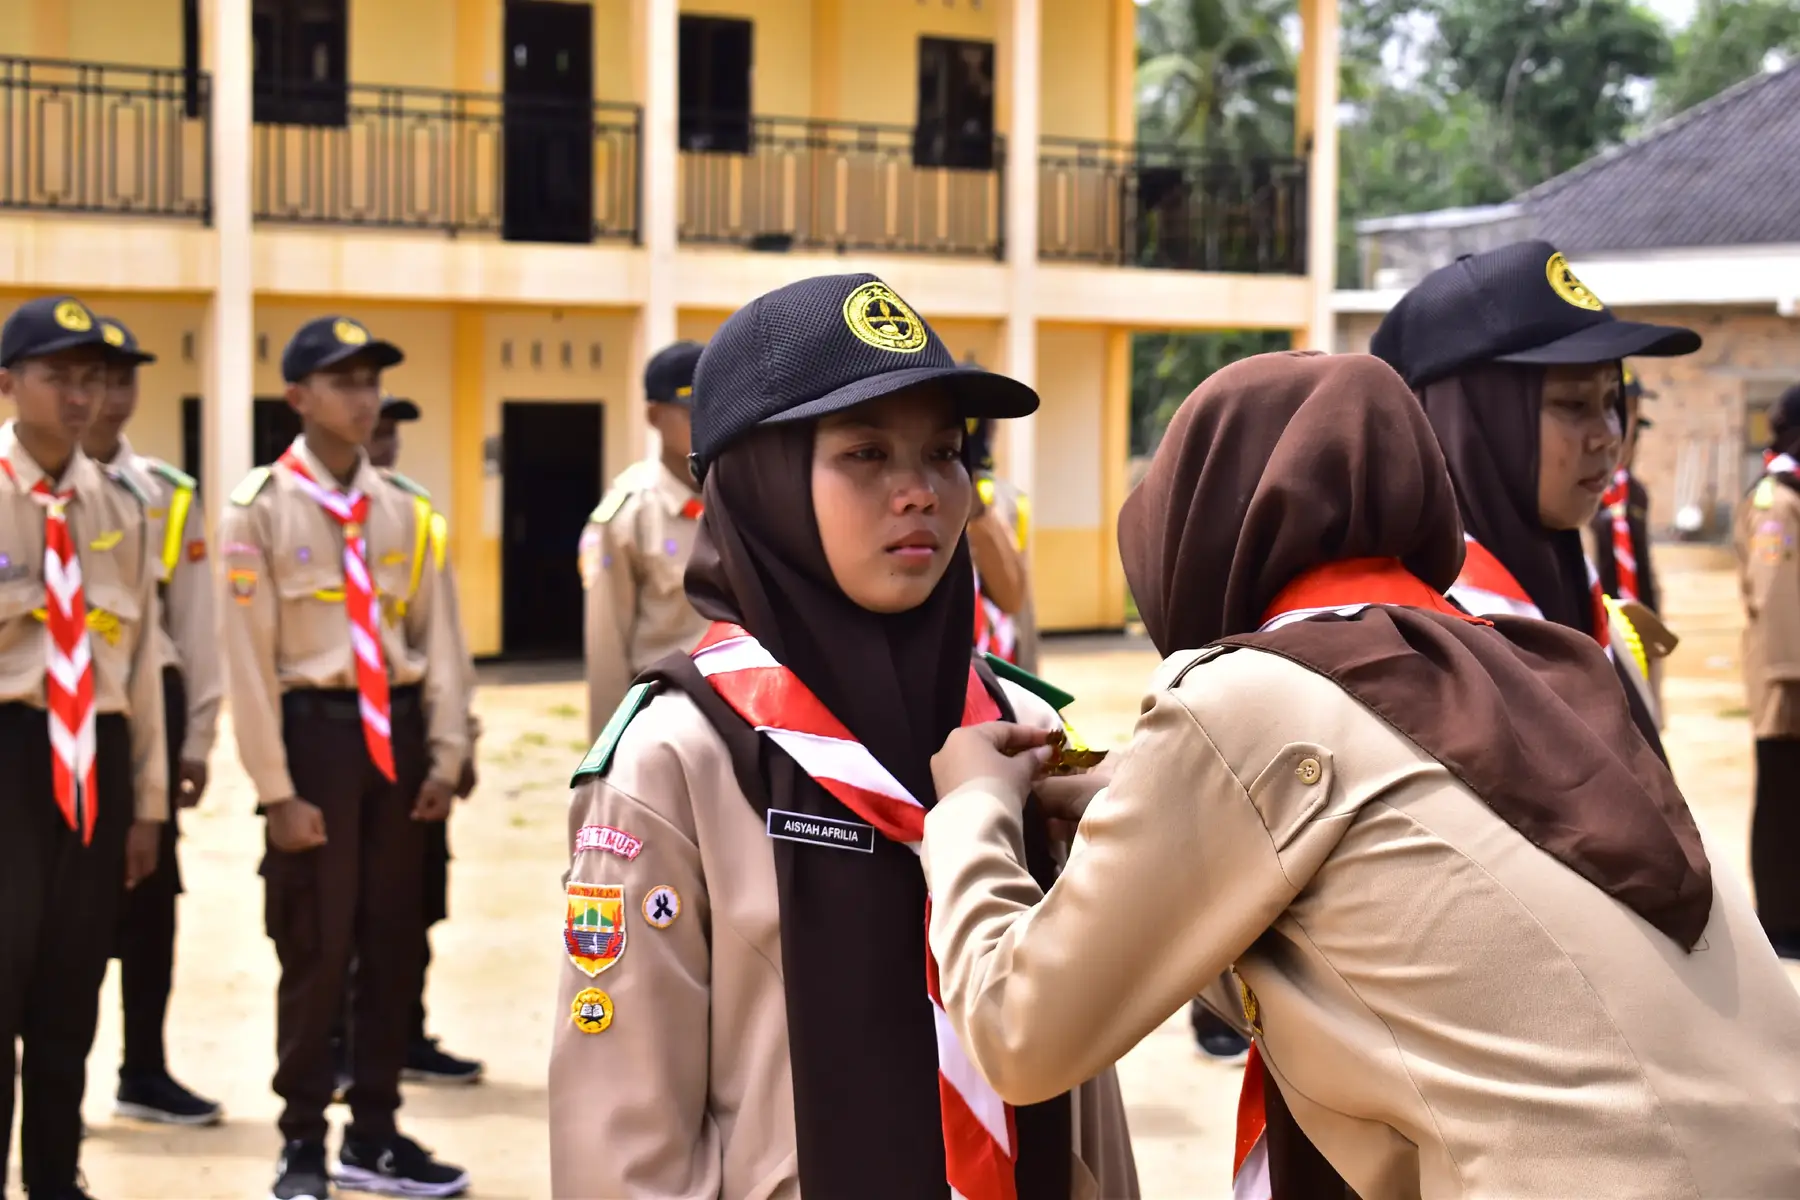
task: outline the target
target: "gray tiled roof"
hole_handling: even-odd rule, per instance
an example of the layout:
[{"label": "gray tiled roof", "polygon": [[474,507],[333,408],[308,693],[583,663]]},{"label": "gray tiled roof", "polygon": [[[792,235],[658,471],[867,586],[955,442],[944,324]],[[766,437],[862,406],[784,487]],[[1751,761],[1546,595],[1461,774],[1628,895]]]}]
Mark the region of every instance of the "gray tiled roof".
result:
[{"label": "gray tiled roof", "polygon": [[1700,246],[1800,243],[1800,63],[1745,81],[1651,130],[1645,137],[1594,158],[1520,196],[1537,234],[1571,254]]}]

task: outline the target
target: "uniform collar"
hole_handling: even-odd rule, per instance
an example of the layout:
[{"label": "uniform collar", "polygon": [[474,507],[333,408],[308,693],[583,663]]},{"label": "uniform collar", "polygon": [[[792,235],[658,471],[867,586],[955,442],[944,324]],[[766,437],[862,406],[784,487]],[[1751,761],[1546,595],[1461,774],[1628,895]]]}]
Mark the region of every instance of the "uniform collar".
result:
[{"label": "uniform collar", "polygon": [[670,513],[680,514],[687,505],[699,495],[690,482],[674,473],[659,459],[657,463],[657,477],[654,491]]},{"label": "uniform collar", "polygon": [[[47,474],[16,437],[16,421],[10,419],[0,426],[0,457],[8,461],[21,491],[30,492],[41,479],[47,479]],[[54,486],[71,489],[78,495],[93,491],[100,481],[100,468],[77,446],[60,482]]]},{"label": "uniform collar", "polygon": [[312,454],[302,435],[296,438],[290,448],[305,466],[319,485],[327,490],[347,492],[353,490],[366,495],[372,494],[383,479],[370,464],[366,452],[359,449],[358,465],[348,488],[340,486],[335,475]]}]

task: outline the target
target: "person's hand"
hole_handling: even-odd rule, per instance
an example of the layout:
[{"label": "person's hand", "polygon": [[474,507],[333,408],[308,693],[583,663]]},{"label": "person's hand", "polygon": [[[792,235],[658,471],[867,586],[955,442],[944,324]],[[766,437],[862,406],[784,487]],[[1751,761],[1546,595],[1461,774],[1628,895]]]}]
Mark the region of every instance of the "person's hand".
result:
[{"label": "person's hand", "polygon": [[413,820],[423,822],[441,822],[449,816],[454,802],[454,788],[440,781],[428,779],[421,786],[411,814]]},{"label": "person's hand", "polygon": [[474,759],[472,755],[464,762],[455,791],[456,798],[461,799],[467,798],[476,788],[478,780]]},{"label": "person's hand", "polygon": [[1032,791],[1038,798],[1048,818],[1070,822],[1079,822],[1096,794],[1110,785],[1116,756],[1110,755],[1092,769],[1076,774],[1046,776],[1032,785]]},{"label": "person's hand", "polygon": [[323,846],[327,840],[325,823],[322,812],[319,808],[298,797],[295,797],[265,806],[268,836],[272,847],[283,852],[296,853]]},{"label": "person's hand", "polygon": [[207,787],[209,776],[207,764],[203,761],[193,760],[183,760],[179,763],[176,802],[180,808],[192,808],[199,803]]},{"label": "person's hand", "polygon": [[156,870],[162,832],[162,822],[137,820],[131,827],[127,835],[125,859],[125,888],[133,889],[150,876]]},{"label": "person's hand", "polygon": [[1022,800],[1031,789],[1033,779],[1040,767],[1044,753],[1030,753],[1046,746],[1050,734],[1044,729],[1002,722],[991,722],[954,730],[931,762],[932,773],[938,796],[943,797],[970,781],[984,778],[1000,780],[1016,798]]}]

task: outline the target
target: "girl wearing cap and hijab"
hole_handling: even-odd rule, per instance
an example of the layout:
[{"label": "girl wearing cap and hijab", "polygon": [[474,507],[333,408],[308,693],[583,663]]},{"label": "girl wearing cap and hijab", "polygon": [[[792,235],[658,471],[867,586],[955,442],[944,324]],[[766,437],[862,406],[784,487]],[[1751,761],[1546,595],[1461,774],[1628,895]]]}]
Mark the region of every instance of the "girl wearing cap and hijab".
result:
[{"label": "girl wearing cap and hijab", "polygon": [[[1370,350],[1396,369],[1418,396],[1444,450],[1469,546],[1463,570],[1449,596],[1475,615],[1502,613],[1542,618],[1586,633],[1607,645],[1617,613],[1609,613],[1582,546],[1580,531],[1596,514],[1617,469],[1624,427],[1623,360],[1626,356],[1668,357],[1698,350],[1701,338],[1688,329],[1618,320],[1573,273],[1563,255],[1547,242],[1527,241],[1465,258],[1432,273],[1399,301],[1375,333]],[[1620,662],[1635,718],[1660,750],[1647,678]]]},{"label": "girl wearing cap and hijab", "polygon": [[[1003,718],[1058,729],[1050,705],[971,661],[975,585],[965,536],[973,489],[962,456],[966,417],[1016,417],[1036,409],[1037,396],[1014,380],[958,366],[926,324],[878,278],[859,274],[806,280],[761,297],[728,319],[705,351],[695,380],[694,453],[706,505],[686,580],[689,597],[714,624],[693,654],[668,657],[629,695],[575,778],[559,1022],[550,1071],[553,1188],[557,1196],[1033,1200],[1137,1195],[1118,1085],[1103,1063],[1085,1080],[1011,1107],[976,1074],[942,1014],[924,933],[929,897],[916,853],[924,812],[935,803],[929,758],[960,723]],[[1046,820],[1034,805],[1022,823],[1020,848],[1032,877],[1048,885],[1056,868]]]},{"label": "girl wearing cap and hijab", "polygon": [[[1040,780],[1039,797],[1064,815],[1085,808],[1072,857],[1051,889],[1041,889],[1016,849],[1037,732],[1002,724],[954,732],[932,764],[940,801],[926,819],[924,862],[934,902],[930,933],[948,1020],[974,1064],[1006,1100],[1027,1105],[1114,1061],[1232,963],[1257,1032],[1256,1052],[1297,1124],[1359,1197],[1375,1198],[1794,1197],[1800,1186],[1800,999],[1761,936],[1740,885],[1711,871],[1700,835],[1670,774],[1633,726],[1609,663],[1591,638],[1546,621],[1470,617],[1441,596],[1463,567],[1464,541],[1438,440],[1400,378],[1369,356],[1282,355],[1250,358],[1216,373],[1185,402],[1120,519],[1121,557],[1149,633],[1163,655],[1133,739],[1105,779]],[[1281,1178],[1276,1196],[1329,1194]]]}]

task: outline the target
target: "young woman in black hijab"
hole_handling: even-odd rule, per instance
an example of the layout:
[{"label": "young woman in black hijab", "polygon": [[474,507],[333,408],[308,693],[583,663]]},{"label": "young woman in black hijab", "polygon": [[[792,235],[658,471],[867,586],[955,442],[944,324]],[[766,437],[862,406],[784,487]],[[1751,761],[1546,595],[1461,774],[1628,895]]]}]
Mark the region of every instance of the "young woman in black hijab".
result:
[{"label": "young woman in black hijab", "polygon": [[[693,654],[664,660],[628,698],[577,775],[572,806],[561,1024],[551,1062],[553,1184],[557,1195],[752,1198],[1046,1200],[1137,1194],[1118,1090],[1111,1076],[1026,1106],[1010,1107],[973,1070],[943,1018],[924,934],[929,901],[916,851],[925,811],[936,803],[929,758],[959,724],[1001,716],[1052,729],[1058,717],[1043,701],[971,662],[975,586],[965,533],[973,493],[962,447],[967,417],[1022,417],[1038,400],[1022,383],[958,365],[923,321],[882,281],[863,274],[806,280],[761,297],[729,319],[710,343],[696,375],[693,434],[706,507],[686,579],[690,599],[715,624]],[[1047,822],[1034,808],[1022,847],[1038,878],[1055,876]]]}]

